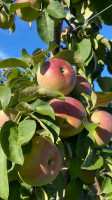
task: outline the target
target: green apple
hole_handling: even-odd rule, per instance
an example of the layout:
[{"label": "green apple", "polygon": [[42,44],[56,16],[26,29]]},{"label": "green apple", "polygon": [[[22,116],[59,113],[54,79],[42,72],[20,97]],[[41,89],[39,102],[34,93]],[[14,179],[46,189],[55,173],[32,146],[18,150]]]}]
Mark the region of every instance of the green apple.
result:
[{"label": "green apple", "polygon": [[43,64],[42,66],[38,68],[37,75],[37,81],[40,86],[47,89],[56,90],[61,92],[65,95],[69,94],[71,92],[75,85],[76,81],[76,76],[75,72],[73,68],[69,63],[64,60],[60,59],[51,59]]},{"label": "green apple", "polygon": [[24,155],[24,161],[23,165],[18,165],[18,167],[17,168],[20,175],[20,176],[24,182],[32,186],[41,186],[47,184],[51,182],[55,179],[59,172],[61,168],[62,164],[62,157],[60,152],[56,146],[48,139],[40,136],[37,136],[32,139],[32,147],[30,152]]},{"label": "green apple", "polygon": [[90,96],[91,96],[92,91],[91,86],[87,79],[80,75],[77,75],[76,78],[76,83],[74,89],[72,90],[72,94],[73,93],[75,97],[81,98],[81,93],[84,93]]},{"label": "green apple", "polygon": [[83,130],[84,126],[83,125],[83,117],[87,116],[86,115],[86,113],[85,109],[81,103],[81,102],[75,99],[70,97],[66,97],[65,100],[55,99],[51,100],[50,105],[54,110],[55,114],[57,117],[59,123],[60,129],[60,136],[63,137],[68,137],[73,136],[79,133]]},{"label": "green apple", "polygon": [[[39,9],[41,8],[41,0],[17,0],[17,3],[27,2],[31,2],[31,7],[26,7],[16,10],[17,15],[23,20],[29,22],[33,21],[34,20],[38,17],[39,13]],[[37,9],[34,9],[35,8]]]},{"label": "green apple", "polygon": [[0,12],[0,28],[5,29],[9,29],[13,24],[15,19],[14,16],[11,16],[10,19],[4,9],[1,9]]},{"label": "green apple", "polygon": [[101,110],[97,110],[93,112],[91,116],[91,121],[95,123],[99,123],[98,127],[95,130],[93,134],[95,138],[96,145],[94,146],[99,147],[101,147],[109,143],[110,140],[112,136],[112,115],[106,111]]}]

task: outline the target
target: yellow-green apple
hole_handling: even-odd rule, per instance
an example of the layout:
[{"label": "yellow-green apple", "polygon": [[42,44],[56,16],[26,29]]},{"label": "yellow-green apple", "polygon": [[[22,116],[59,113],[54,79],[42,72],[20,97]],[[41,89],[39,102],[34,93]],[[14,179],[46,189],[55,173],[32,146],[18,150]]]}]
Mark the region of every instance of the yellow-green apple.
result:
[{"label": "yellow-green apple", "polygon": [[0,110],[0,129],[6,121],[10,120],[14,120],[17,113],[15,112],[17,111],[13,111],[9,110],[6,112],[5,112],[2,110]]},{"label": "yellow-green apple", "polygon": [[69,94],[71,92],[75,85],[76,81],[76,76],[75,72],[73,68],[69,63],[64,60],[60,59],[52,59],[46,62],[40,67],[39,68],[37,72],[37,81],[40,86],[45,88],[53,90],[57,90],[61,92],[65,95]]},{"label": "yellow-green apple", "polygon": [[99,124],[95,130],[93,134],[95,138],[95,144],[96,142],[95,146],[97,147],[101,147],[109,143],[110,140],[112,136],[112,115],[106,111],[101,110],[97,110],[93,112],[91,116],[91,121],[95,123],[99,123]]},{"label": "yellow-green apple", "polygon": [[39,136],[35,136],[32,140],[32,147],[30,152],[24,155],[24,161],[23,165],[19,165],[18,164],[17,169],[23,181],[30,185],[35,186],[41,186],[47,184],[51,182],[55,179],[59,172],[61,168],[62,164],[62,157],[60,152],[56,146],[56,145],[52,143],[49,139]]},{"label": "yellow-green apple", "polygon": [[9,17],[5,11],[3,7],[0,11],[0,28],[5,29],[9,29],[13,24],[15,19],[14,16],[11,16],[9,19]]},{"label": "yellow-green apple", "polygon": [[87,116],[86,115],[86,113],[85,109],[81,103],[81,102],[75,99],[70,97],[66,97],[65,100],[55,99],[51,100],[50,105],[54,110],[55,114],[57,117],[59,123],[60,129],[60,136],[63,137],[68,137],[73,136],[79,133],[83,130],[84,126],[83,125],[83,117]]},{"label": "yellow-green apple", "polygon": [[81,98],[81,93],[84,93],[90,96],[91,96],[92,91],[91,86],[87,79],[80,75],[77,75],[76,78],[76,83],[74,89],[72,91],[74,95],[75,96],[79,98]]},{"label": "yellow-green apple", "polygon": [[17,0],[17,3],[21,3],[24,2],[22,3],[29,2],[31,3],[31,7],[26,7],[19,9],[16,10],[17,15],[23,20],[29,22],[30,22],[34,20],[38,17],[40,6],[41,8],[41,0]]}]

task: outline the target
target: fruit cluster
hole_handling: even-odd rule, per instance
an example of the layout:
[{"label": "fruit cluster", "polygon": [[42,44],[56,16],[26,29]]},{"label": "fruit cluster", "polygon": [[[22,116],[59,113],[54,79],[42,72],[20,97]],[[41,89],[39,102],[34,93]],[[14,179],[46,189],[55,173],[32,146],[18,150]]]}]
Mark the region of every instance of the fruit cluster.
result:
[{"label": "fruit cluster", "polygon": [[[80,94],[84,93],[87,95],[91,96],[92,91],[91,86],[87,79],[80,75],[76,75],[76,73],[74,69],[69,63],[64,60],[60,59],[52,59],[47,61],[38,68],[37,75],[37,82],[40,86],[50,90],[56,90],[64,94],[70,96],[66,96],[64,100],[58,99],[53,99],[48,103],[53,109],[55,113],[60,129],[60,138],[67,138],[75,135],[81,132],[84,128],[83,119],[87,117],[86,110],[80,100],[82,96]],[[18,165],[17,169],[22,179],[28,184],[35,186],[40,186],[49,183],[56,178],[62,166],[63,159],[62,154],[59,150],[56,145],[52,143],[49,139],[39,136],[34,136],[31,142],[31,149],[24,157],[24,161],[23,165]],[[95,147],[101,147],[108,143],[112,136],[112,116],[108,112],[101,110],[95,110],[91,115],[90,121],[95,123],[99,123],[93,134],[95,141]],[[0,110],[0,117],[1,119],[0,124],[0,128],[7,120],[14,120],[14,114],[10,112],[6,113]],[[75,98],[71,97],[71,92],[77,97]]]}]

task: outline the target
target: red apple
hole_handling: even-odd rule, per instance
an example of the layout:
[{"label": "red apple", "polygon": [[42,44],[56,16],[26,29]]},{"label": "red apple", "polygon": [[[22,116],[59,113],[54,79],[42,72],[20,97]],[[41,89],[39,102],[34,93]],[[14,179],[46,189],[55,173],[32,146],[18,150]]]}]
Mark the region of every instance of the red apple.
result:
[{"label": "red apple", "polygon": [[49,139],[41,137],[42,136],[37,136],[32,139],[32,147],[31,151],[24,156],[24,161],[23,165],[18,165],[18,171],[23,181],[32,186],[41,186],[47,184],[51,182],[55,179],[59,172],[61,168],[62,164],[62,158],[61,154],[58,149]]},{"label": "red apple", "polygon": [[73,68],[69,63],[64,60],[60,59],[52,59],[46,62],[38,69],[37,74],[37,81],[40,86],[45,88],[53,90],[57,90],[61,92],[65,95],[69,94],[71,92],[75,85],[76,81],[76,76],[75,72]]},{"label": "red apple", "polygon": [[55,115],[56,115],[59,122],[60,128],[60,136],[63,137],[68,137],[73,136],[81,132],[83,129],[84,128],[82,120],[84,119],[82,118],[86,116],[86,112],[84,107],[83,106],[79,101],[75,99],[70,97],[66,97],[64,102],[64,100],[55,99],[51,100],[50,104],[53,109],[54,109]]},{"label": "red apple", "polygon": [[98,110],[94,112],[93,113],[91,117],[91,121],[95,123],[100,123],[96,129],[95,130],[93,134],[95,138],[96,144],[95,146],[97,147],[101,147],[109,143],[110,140],[112,136],[112,115],[106,111],[100,110]]},{"label": "red apple", "polygon": [[[39,0],[17,0],[17,3],[27,2],[31,2],[31,7],[26,7],[16,10],[17,15],[23,20],[29,22],[33,21],[34,20],[38,17],[40,6],[41,8],[41,1]],[[32,9],[34,8],[38,9],[36,10]]]},{"label": "red apple", "polygon": [[84,93],[90,96],[91,96],[92,90],[91,91],[91,86],[87,79],[80,75],[77,75],[76,78],[76,83],[74,88],[72,92],[73,92],[76,97],[80,98],[81,97],[81,93]]},{"label": "red apple", "polygon": [[3,7],[0,11],[0,28],[5,29],[9,29],[13,24],[15,19],[14,16],[11,16],[10,19],[4,9]]}]

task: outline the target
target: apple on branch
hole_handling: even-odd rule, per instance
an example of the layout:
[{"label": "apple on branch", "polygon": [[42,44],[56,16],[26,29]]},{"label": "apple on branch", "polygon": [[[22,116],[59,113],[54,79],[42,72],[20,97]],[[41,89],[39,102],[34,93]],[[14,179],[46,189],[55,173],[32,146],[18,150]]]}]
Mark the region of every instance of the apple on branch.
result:
[{"label": "apple on branch", "polygon": [[19,165],[18,164],[17,169],[23,181],[32,186],[41,186],[47,184],[51,182],[55,179],[59,172],[62,166],[62,157],[61,153],[58,149],[55,144],[52,143],[49,139],[39,136],[35,136],[32,140],[32,146],[31,151],[24,155],[24,161],[23,165]]},{"label": "apple on branch", "polygon": [[0,110],[0,129],[6,121],[10,120],[14,120],[17,113],[17,112],[13,110],[14,111],[10,110],[7,110],[9,111],[5,112],[2,110]]},{"label": "apple on branch", "polygon": [[75,99],[70,97],[66,97],[65,100],[55,99],[51,100],[50,105],[54,110],[55,114],[57,117],[59,123],[60,129],[60,136],[63,137],[68,137],[73,136],[79,133],[83,130],[84,126],[83,125],[83,117],[87,116],[86,115],[86,113],[85,109],[81,103],[81,102]]},{"label": "apple on branch", "polygon": [[75,85],[76,81],[76,74],[73,68],[67,61],[60,59],[52,59],[46,62],[40,67],[39,68],[37,72],[37,81],[40,86],[45,88],[48,89],[53,90],[57,90],[61,92],[65,95],[69,94],[71,92]]},{"label": "apple on branch", "polygon": [[101,147],[109,143],[110,140],[112,136],[112,115],[106,111],[101,110],[97,110],[93,112],[91,116],[91,121],[95,123],[99,123],[99,124],[95,130],[93,134],[94,135],[96,144],[94,145],[97,147]]},{"label": "apple on branch", "polygon": [[91,96],[92,91],[91,86],[87,79],[80,75],[77,75],[76,78],[76,83],[74,89],[72,90],[72,94],[73,93],[75,97],[80,98],[81,98],[81,93],[84,93],[90,96]]}]

